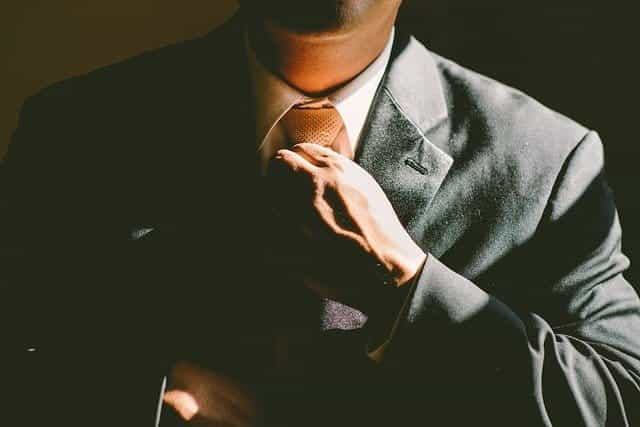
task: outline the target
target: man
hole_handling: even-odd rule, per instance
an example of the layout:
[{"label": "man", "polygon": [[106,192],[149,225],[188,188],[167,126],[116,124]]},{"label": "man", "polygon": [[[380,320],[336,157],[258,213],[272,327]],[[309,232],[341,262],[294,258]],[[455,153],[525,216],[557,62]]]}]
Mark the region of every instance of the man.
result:
[{"label": "man", "polygon": [[244,0],[238,17],[205,37],[156,51],[54,86],[27,101],[3,168],[5,299],[12,324],[7,327],[11,400],[23,404],[6,412],[25,425],[40,417],[48,423],[130,425],[185,423],[193,425],[634,425],[639,418],[640,324],[638,297],[622,276],[629,262],[620,252],[620,228],[611,193],[604,180],[602,147],[597,134],[547,109],[521,93],[476,74],[430,52],[394,24],[400,1],[319,0],[310,2]]}]

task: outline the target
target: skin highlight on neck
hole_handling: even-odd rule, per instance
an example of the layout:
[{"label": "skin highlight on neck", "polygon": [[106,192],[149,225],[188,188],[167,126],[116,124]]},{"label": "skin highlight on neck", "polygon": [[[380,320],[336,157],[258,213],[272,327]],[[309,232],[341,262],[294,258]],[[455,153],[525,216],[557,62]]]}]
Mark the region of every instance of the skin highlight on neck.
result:
[{"label": "skin highlight on neck", "polygon": [[377,14],[361,21],[358,25],[348,29],[323,32],[300,32],[282,27],[271,20],[251,21],[249,28],[250,42],[259,59],[264,65],[290,85],[309,96],[321,96],[343,86],[358,75],[379,56],[387,43],[397,15],[397,8]]}]

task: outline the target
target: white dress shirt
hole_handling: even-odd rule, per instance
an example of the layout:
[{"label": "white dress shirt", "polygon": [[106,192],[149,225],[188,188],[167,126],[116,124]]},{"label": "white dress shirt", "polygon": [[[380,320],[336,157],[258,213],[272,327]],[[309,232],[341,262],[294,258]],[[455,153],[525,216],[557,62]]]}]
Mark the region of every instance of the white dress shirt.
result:
[{"label": "white dress shirt", "polygon": [[[262,173],[264,174],[268,162],[275,154],[277,150],[286,147],[287,141],[280,122],[281,118],[296,104],[314,99],[292,87],[260,63],[249,43],[249,38],[245,37],[248,56],[256,122],[256,141],[261,160]],[[394,37],[395,29],[392,29],[388,42],[377,58],[364,70],[352,80],[332,93],[325,96],[337,110],[344,123],[349,141],[354,153],[359,143],[362,131],[376,92],[389,61]]]}]

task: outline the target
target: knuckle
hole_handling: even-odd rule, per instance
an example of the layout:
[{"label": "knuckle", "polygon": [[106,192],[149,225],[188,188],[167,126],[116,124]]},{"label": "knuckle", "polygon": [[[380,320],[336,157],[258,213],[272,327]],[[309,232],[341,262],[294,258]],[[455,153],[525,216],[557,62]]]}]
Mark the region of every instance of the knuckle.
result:
[{"label": "knuckle", "polygon": [[312,199],[312,205],[315,210],[319,212],[323,211],[325,206],[325,202],[323,196],[320,194],[314,194],[313,198]]},{"label": "knuckle", "polygon": [[314,192],[323,191],[325,186],[326,186],[326,181],[325,177],[319,174],[313,174],[311,177],[311,181],[314,188]]},{"label": "knuckle", "polygon": [[345,164],[342,158],[336,156],[332,158],[331,157],[330,164],[331,168],[335,171],[339,173],[343,173],[345,170]]}]

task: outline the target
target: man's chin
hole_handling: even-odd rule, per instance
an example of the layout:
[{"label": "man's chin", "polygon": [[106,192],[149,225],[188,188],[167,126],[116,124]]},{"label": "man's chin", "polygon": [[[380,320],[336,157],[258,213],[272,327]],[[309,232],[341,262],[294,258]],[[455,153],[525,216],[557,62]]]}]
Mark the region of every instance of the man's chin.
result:
[{"label": "man's chin", "polygon": [[293,32],[303,34],[326,34],[343,32],[357,23],[360,16],[364,10],[363,3],[341,0],[316,0],[312,1],[290,0],[243,0],[242,4],[244,9],[259,19],[270,21],[278,26]]}]

